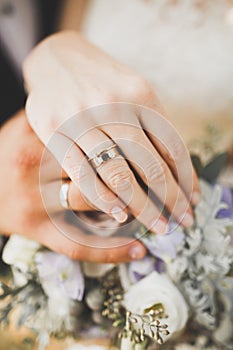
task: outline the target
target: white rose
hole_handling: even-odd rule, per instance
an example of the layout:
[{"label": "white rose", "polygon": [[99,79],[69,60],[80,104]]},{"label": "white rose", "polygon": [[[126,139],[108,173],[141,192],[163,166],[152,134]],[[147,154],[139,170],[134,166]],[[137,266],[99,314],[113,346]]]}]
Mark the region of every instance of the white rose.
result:
[{"label": "white rose", "polygon": [[23,272],[28,272],[30,265],[31,267],[34,263],[34,258],[36,251],[40,248],[40,244],[38,242],[31,240],[28,239],[18,235],[12,235],[8,241],[4,248],[2,257],[4,262],[9,265],[12,265],[19,269]]},{"label": "white rose", "polygon": [[137,283],[130,287],[130,288],[126,293],[124,297],[123,305],[131,312],[143,315],[145,313],[145,309],[149,308],[158,303],[162,303],[164,307],[165,312],[169,317],[165,319],[161,319],[161,323],[165,323],[168,325],[168,329],[171,334],[180,330],[184,327],[187,321],[188,317],[188,308],[186,303],[183,297],[179,291],[172,282],[167,275],[158,273],[154,271],[149,275]]}]

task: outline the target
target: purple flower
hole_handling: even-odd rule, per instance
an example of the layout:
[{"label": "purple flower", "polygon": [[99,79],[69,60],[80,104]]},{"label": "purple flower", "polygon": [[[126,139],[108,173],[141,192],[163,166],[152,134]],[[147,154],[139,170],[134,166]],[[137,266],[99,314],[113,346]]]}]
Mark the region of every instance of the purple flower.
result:
[{"label": "purple flower", "polygon": [[35,259],[41,283],[43,288],[45,292],[48,296],[53,296],[54,292],[56,294],[63,293],[63,295],[71,299],[81,301],[83,297],[84,291],[84,280],[80,265],[78,261],[71,260],[71,259],[63,255],[53,252],[46,251],[42,252],[37,252]]},{"label": "purple flower", "polygon": [[151,234],[148,238],[147,236],[139,238],[145,246],[146,246],[148,250],[153,256],[158,258],[166,262],[173,260],[176,257],[178,248],[182,243],[184,239],[184,233],[180,227],[177,227],[177,225],[171,222],[169,231],[170,232],[165,235],[159,235]]},{"label": "purple flower", "polygon": [[231,189],[226,187],[222,187],[222,195],[221,202],[225,203],[228,206],[225,208],[220,209],[218,213],[217,214],[217,218],[233,218],[233,195]]}]

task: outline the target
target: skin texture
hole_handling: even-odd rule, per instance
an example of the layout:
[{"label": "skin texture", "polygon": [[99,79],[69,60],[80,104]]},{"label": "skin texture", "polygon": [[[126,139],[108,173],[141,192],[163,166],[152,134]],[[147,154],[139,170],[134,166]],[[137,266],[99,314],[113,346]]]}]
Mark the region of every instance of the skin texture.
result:
[{"label": "skin texture", "polygon": [[[101,249],[100,247],[104,246],[104,240],[100,237],[87,236],[81,231],[68,224],[67,229],[75,232],[86,245],[82,245],[74,242],[64,236],[53,224],[45,209],[42,201],[39,183],[39,169],[42,155],[44,150],[44,146],[33,131],[27,121],[24,111],[20,111],[17,115],[13,116],[0,130],[0,166],[1,170],[0,189],[0,231],[4,234],[17,233],[38,241],[47,247],[57,252],[67,255],[73,259],[100,262],[111,262],[128,261],[142,257],[145,253],[145,248],[137,241],[132,242],[126,238],[109,238],[110,242],[109,246],[118,246],[118,248]],[[44,185],[54,198],[51,209],[58,220],[64,221],[64,211],[61,207],[55,190],[58,179],[56,174],[49,170],[49,177]],[[72,185],[69,192],[70,203],[75,210],[94,210],[87,203],[76,186]],[[50,170],[54,161],[52,156],[47,158],[47,166]],[[62,177],[67,178],[67,174],[63,172]]]},{"label": "skin texture", "polygon": [[[36,47],[26,60],[24,66],[24,78],[28,93],[26,108],[29,123],[42,142],[47,146],[62,166],[73,183],[77,185],[81,192],[92,206],[115,218],[120,222],[126,221],[128,213],[131,213],[149,229],[158,234],[167,233],[167,221],[151,198],[144,192],[142,182],[162,202],[177,221],[187,227],[193,224],[191,201],[193,205],[199,201],[199,186],[186,150],[181,140],[165,117],[165,113],[154,91],[144,79],[97,48],[89,43],[80,34],[70,31],[56,34],[48,38]],[[120,155],[97,169],[98,177],[86,159],[116,143],[124,156]],[[139,175],[142,181],[138,181],[135,172]],[[92,106],[100,106],[95,109],[87,109]],[[149,108],[146,113],[141,106]],[[52,136],[52,145],[48,143]],[[134,145],[140,147],[135,151]],[[128,103],[122,106],[119,102]]]}]

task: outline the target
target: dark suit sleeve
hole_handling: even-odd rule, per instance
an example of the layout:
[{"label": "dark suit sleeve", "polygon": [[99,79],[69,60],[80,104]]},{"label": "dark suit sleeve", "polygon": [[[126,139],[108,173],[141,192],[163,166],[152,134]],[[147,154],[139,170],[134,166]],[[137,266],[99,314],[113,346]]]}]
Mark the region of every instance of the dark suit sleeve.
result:
[{"label": "dark suit sleeve", "polygon": [[23,82],[17,77],[13,68],[6,56],[0,50],[0,126],[12,115],[18,110],[24,106],[25,99],[25,95],[23,87]]},{"label": "dark suit sleeve", "polygon": [[[0,45],[0,126],[14,114],[20,109],[24,106],[26,97],[23,85],[23,81],[16,76],[15,71],[10,62],[8,58],[4,53]],[[56,26],[61,8],[62,2],[61,0],[37,0],[38,13],[40,25],[40,31],[39,40],[43,40],[42,39],[55,31]],[[23,40],[23,37],[18,39]]]}]

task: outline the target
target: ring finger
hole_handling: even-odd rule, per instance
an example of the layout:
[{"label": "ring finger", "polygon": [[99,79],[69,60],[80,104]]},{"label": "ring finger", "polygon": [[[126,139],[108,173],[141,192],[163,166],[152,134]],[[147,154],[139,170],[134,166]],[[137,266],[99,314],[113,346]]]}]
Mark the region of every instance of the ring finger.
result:
[{"label": "ring finger", "polygon": [[[167,228],[166,221],[154,203],[150,200],[137,181],[133,173],[125,159],[120,154],[112,159],[105,160],[102,165],[96,168],[100,177],[101,177],[106,185],[110,188],[113,193],[117,194],[120,199],[129,207],[133,215],[149,229],[156,233],[163,233],[167,232]],[[113,145],[113,141],[109,138],[101,131],[97,129],[93,129],[79,139],[78,144],[87,155],[91,158]]]},{"label": "ring finger", "polygon": [[[121,223],[127,220],[127,213],[125,209],[125,206],[122,202],[96,175],[80,148],[73,141],[63,134],[55,133],[52,140],[47,146],[56,158],[61,166],[67,173],[74,184],[84,195],[89,203],[92,203],[94,207],[114,217],[117,221]],[[45,193],[45,199],[50,198],[49,193]],[[59,190],[62,183],[60,182]]]}]

